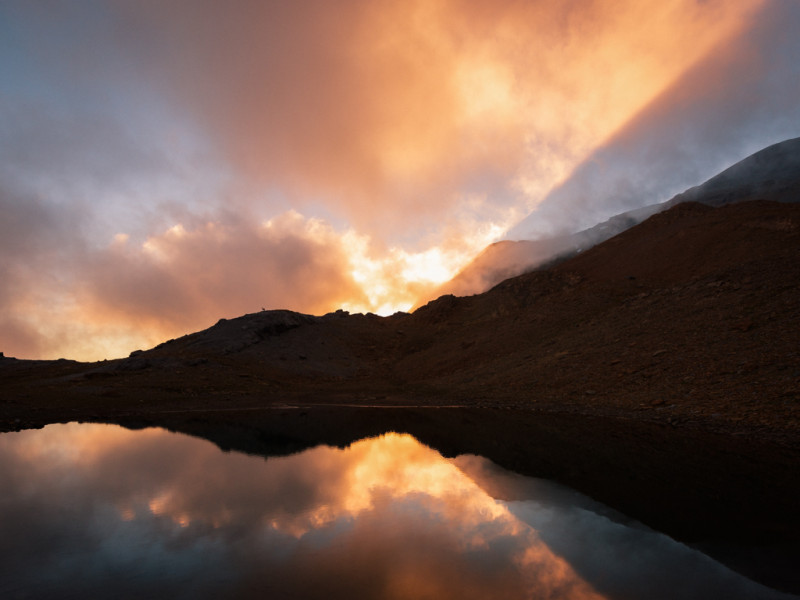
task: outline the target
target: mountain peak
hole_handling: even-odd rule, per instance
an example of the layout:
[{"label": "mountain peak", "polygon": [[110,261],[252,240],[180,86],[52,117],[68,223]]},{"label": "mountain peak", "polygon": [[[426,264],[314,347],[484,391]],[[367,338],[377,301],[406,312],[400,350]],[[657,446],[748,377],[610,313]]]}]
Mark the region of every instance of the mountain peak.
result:
[{"label": "mountain peak", "polygon": [[793,138],[767,147],[741,160],[705,182],[687,190],[668,201],[667,205],[672,206],[678,203],[692,201],[717,206],[753,199],[766,199],[781,202],[796,202],[800,200],[800,138]]}]

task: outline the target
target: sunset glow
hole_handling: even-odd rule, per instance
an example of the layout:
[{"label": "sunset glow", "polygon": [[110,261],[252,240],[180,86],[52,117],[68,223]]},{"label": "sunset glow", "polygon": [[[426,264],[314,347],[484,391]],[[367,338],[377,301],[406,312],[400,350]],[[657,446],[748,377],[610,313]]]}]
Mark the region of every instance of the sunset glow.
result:
[{"label": "sunset glow", "polygon": [[[800,16],[795,6],[775,0],[668,0],[658,3],[594,1],[574,3],[448,0],[308,2],[286,3],[243,0],[227,11],[187,1],[165,3],[118,0],[99,7],[79,1],[41,12],[20,1],[0,7],[0,37],[8,47],[0,61],[4,90],[0,116],[9,125],[0,135],[0,203],[4,216],[0,229],[0,350],[10,357],[97,359],[117,357],[261,308],[321,314],[339,309],[385,315],[417,305],[533,210],[535,216],[548,196],[598,151],[653,125],[639,120],[652,109],[712,126],[689,107],[719,105],[720,120],[699,139],[658,144],[647,138],[654,159],[696,166],[656,186],[619,181],[620,165],[609,164],[590,209],[568,200],[542,211],[535,229],[543,236],[608,215],[623,188],[642,206],[667,199],[659,191],[698,184],[696,177],[756,145],[800,134],[793,88],[798,76],[769,70],[795,68],[768,58],[778,44],[792,44]],[[760,94],[757,79],[782,89]],[[700,68],[712,76],[690,78]],[[737,142],[723,144],[721,131]]]}]

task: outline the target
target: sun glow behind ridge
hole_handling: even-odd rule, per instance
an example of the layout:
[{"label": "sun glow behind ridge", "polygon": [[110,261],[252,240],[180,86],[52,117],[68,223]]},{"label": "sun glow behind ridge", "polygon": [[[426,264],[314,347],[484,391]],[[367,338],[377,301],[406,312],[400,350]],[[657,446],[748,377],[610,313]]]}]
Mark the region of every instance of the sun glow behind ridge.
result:
[{"label": "sun glow behind ridge", "polygon": [[364,300],[344,303],[341,307],[349,312],[362,313],[371,312],[385,317],[399,311],[408,311],[422,296],[449,280],[476,254],[500,235],[504,228],[499,225],[491,225],[474,234],[453,240],[446,246],[436,246],[418,251],[409,251],[399,247],[392,247],[380,254],[370,251],[370,239],[351,230],[342,236],[353,279],[362,289]]}]

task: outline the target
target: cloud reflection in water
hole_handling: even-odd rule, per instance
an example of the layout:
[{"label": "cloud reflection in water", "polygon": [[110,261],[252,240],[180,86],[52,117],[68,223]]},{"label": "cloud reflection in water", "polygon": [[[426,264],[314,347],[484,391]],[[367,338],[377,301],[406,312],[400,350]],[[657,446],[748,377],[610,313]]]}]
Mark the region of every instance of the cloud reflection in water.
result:
[{"label": "cloud reflection in water", "polygon": [[[267,459],[222,451],[209,442],[157,429],[130,431],[116,426],[67,424],[0,436],[0,594],[4,597],[94,596],[205,597],[396,598],[602,598],[596,590],[619,592],[627,588],[596,584],[625,570],[613,565],[592,569],[580,537],[588,532],[609,540],[599,516],[586,510],[525,502],[503,502],[490,496],[489,462],[475,457],[447,460],[407,435],[391,434],[356,442],[344,449],[321,446],[292,456]],[[581,571],[595,581],[589,585],[562,556],[577,556]],[[579,526],[578,532],[562,530],[566,522]]]}]

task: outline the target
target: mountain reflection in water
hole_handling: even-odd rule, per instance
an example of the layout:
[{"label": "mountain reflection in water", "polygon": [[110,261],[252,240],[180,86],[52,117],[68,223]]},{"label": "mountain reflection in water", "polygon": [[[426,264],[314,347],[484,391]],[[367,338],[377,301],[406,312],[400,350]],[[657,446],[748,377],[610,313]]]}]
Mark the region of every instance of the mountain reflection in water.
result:
[{"label": "mountain reflection in water", "polygon": [[[592,503],[543,482],[506,474],[481,457],[446,458],[407,435],[391,434],[356,442],[344,449],[320,446],[292,456],[265,458],[223,452],[209,442],[157,429],[130,431],[117,426],[70,424],[0,436],[0,598],[77,597],[274,598],[576,598],[694,597],[761,598],[783,597],[731,572],[706,557],[656,533],[614,522]],[[490,496],[501,489],[505,502]]]}]

